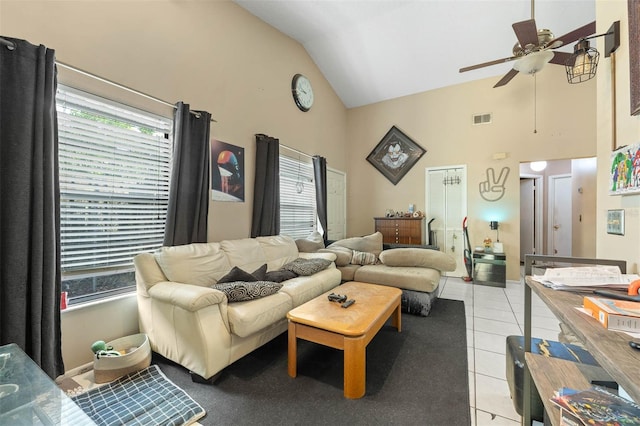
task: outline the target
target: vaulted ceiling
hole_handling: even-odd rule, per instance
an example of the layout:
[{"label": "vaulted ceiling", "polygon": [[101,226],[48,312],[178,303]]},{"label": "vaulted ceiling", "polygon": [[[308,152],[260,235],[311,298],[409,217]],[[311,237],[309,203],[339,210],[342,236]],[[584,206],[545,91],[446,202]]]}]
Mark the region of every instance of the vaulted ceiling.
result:
[{"label": "vaulted ceiling", "polygon": [[[232,0],[237,4],[264,21],[301,43],[347,107],[355,107],[479,79],[495,76],[496,82],[513,67],[514,62],[503,63],[459,74],[459,68],[511,56],[517,39],[511,24],[532,18],[532,2],[526,0]],[[549,29],[558,37],[595,20],[595,0],[537,0],[533,10],[538,29]],[[575,43],[556,49],[571,53]],[[493,90],[509,90],[507,85]],[[514,78],[527,78],[521,74]],[[546,67],[558,67],[548,63]]]}]

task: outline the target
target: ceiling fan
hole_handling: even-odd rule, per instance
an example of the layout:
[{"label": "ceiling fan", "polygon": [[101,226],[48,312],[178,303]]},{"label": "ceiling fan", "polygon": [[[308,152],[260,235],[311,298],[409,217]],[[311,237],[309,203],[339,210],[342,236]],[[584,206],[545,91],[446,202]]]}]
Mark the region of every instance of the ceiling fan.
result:
[{"label": "ceiling fan", "polygon": [[[547,29],[537,29],[534,18],[514,23],[512,26],[518,41],[513,48],[512,56],[462,68],[458,72],[464,72],[511,61],[517,61],[512,69],[499,80],[494,87],[504,86],[520,72],[531,74],[535,74],[548,62],[563,66],[572,54],[553,50],[595,33],[596,29],[595,21],[578,28],[560,37],[555,38],[552,32]],[[532,2],[532,17],[533,15],[533,0]]]}]

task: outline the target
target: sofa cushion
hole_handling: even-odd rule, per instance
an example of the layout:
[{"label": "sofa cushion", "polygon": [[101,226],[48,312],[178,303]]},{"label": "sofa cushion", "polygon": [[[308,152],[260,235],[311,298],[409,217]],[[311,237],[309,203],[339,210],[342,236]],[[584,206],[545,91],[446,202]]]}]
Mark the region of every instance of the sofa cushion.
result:
[{"label": "sofa cushion", "polygon": [[345,266],[350,264],[352,257],[353,250],[345,247],[334,245],[330,245],[329,247],[319,250],[320,253],[333,253],[336,257],[335,262],[336,266]]},{"label": "sofa cushion", "polygon": [[332,262],[326,259],[319,258],[307,259],[302,258],[298,258],[293,261],[283,265],[282,269],[285,270],[291,271],[301,276],[307,276],[312,275],[327,268]]},{"label": "sofa cushion", "polygon": [[213,285],[212,288],[222,291],[227,297],[228,302],[238,302],[256,299],[268,296],[274,294],[283,287],[284,284],[266,281],[254,281],[250,282],[238,281],[228,282]]},{"label": "sofa cushion", "polygon": [[390,266],[383,264],[365,265],[360,267],[355,271],[354,280],[357,281],[390,286],[399,288],[424,292],[431,292],[437,289],[441,275],[437,269],[427,268],[395,266]]},{"label": "sofa cushion", "polygon": [[335,267],[331,267],[317,273],[312,276],[300,276],[286,281],[280,292],[288,294],[291,298],[294,307],[298,306],[320,295],[325,292],[334,288],[339,284],[340,277],[340,273]]},{"label": "sofa cushion", "polygon": [[303,239],[299,239],[295,240],[295,242],[299,252],[303,252],[312,253],[324,248],[324,241],[322,236],[318,231],[314,231],[307,237]]},{"label": "sofa cushion", "polygon": [[454,257],[450,255],[437,250],[413,248],[397,248],[385,250],[380,254],[380,261],[388,266],[399,266],[433,268],[442,271],[454,271],[456,268],[456,262]]},{"label": "sofa cushion", "polygon": [[377,256],[379,256],[383,248],[383,236],[381,232],[376,232],[373,234],[360,237],[353,237],[336,241],[326,248],[331,248],[335,246],[345,247],[354,250],[373,253]]},{"label": "sofa cushion", "polygon": [[259,242],[254,238],[243,238],[245,239],[227,240],[220,241],[220,246],[227,256],[230,264],[229,270],[234,266],[239,267],[246,271],[253,270],[257,268],[263,264],[268,263],[265,255]]},{"label": "sofa cushion", "polygon": [[241,337],[247,337],[280,321],[286,321],[286,315],[293,307],[291,297],[285,293],[279,291],[273,295],[253,300],[228,304],[227,313],[230,328],[232,333]]},{"label": "sofa cushion", "polygon": [[221,248],[220,243],[196,243],[192,244],[160,248],[154,255],[156,261],[169,281],[193,284],[204,286],[209,286],[214,283],[231,269],[229,262],[225,253]]},{"label": "sofa cushion", "polygon": [[344,266],[338,266],[337,268],[341,273],[341,279],[343,282],[348,281],[353,281],[355,276],[355,272],[362,266],[358,265],[348,264]]},{"label": "sofa cushion", "polygon": [[290,237],[282,235],[276,235],[278,236],[257,237],[256,240],[260,245],[264,254],[268,266],[268,270],[278,270],[285,264],[298,258],[299,254],[295,241]]},{"label": "sofa cushion", "polygon": [[352,258],[350,262],[352,264],[361,265],[376,264],[378,257],[373,253],[364,252],[353,250]]}]

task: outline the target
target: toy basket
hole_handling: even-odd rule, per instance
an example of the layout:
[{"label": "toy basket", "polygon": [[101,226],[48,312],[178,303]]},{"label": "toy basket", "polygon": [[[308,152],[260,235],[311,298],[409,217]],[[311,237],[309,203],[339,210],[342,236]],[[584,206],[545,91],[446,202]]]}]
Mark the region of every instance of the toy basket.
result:
[{"label": "toy basket", "polygon": [[109,382],[127,374],[141,370],[149,366],[151,362],[151,350],[147,334],[141,333],[120,338],[107,343],[108,346],[112,346],[114,350],[124,352],[122,356],[103,356],[99,358],[94,354],[94,375],[95,383],[99,384]]}]

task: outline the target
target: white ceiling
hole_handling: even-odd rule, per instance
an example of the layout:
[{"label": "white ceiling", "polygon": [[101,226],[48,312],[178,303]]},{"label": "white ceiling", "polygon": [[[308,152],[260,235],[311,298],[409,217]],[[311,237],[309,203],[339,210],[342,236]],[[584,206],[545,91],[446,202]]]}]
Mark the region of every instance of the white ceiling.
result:
[{"label": "white ceiling", "polygon": [[[512,68],[514,61],[463,73],[457,71],[463,67],[511,56],[513,46],[517,41],[511,24],[531,18],[531,0],[232,0],[237,4],[302,44],[345,105],[349,108],[488,77],[495,76],[497,81]],[[536,0],[535,5],[535,17],[538,28],[548,28],[558,37],[595,20],[595,0]],[[574,43],[557,50],[572,52]],[[494,90],[509,90],[508,85]]]}]

